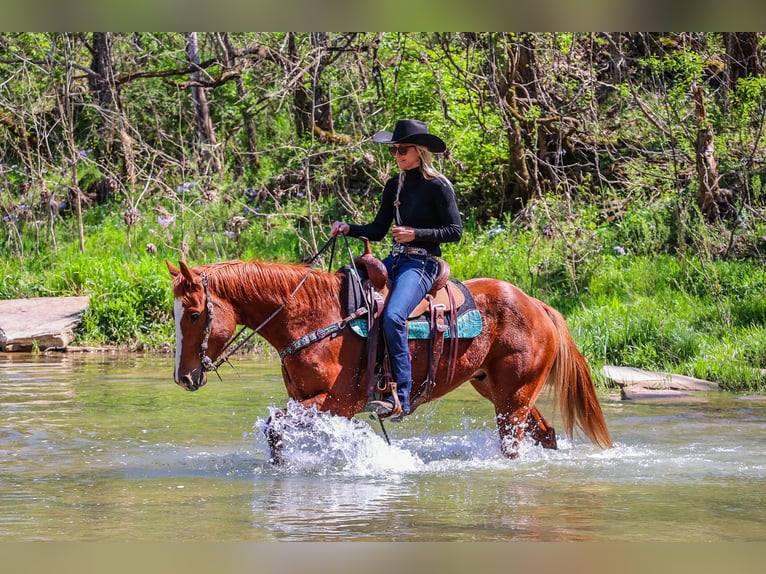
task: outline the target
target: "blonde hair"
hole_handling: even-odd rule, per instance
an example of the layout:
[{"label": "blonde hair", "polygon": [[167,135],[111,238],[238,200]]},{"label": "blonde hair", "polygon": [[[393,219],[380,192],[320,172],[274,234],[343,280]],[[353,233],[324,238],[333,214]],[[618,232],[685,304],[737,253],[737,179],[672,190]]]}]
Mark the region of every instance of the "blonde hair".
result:
[{"label": "blonde hair", "polygon": [[421,164],[420,169],[423,175],[427,179],[433,179],[439,177],[445,177],[433,166],[433,154],[426,147],[415,145],[416,149],[421,160]]}]

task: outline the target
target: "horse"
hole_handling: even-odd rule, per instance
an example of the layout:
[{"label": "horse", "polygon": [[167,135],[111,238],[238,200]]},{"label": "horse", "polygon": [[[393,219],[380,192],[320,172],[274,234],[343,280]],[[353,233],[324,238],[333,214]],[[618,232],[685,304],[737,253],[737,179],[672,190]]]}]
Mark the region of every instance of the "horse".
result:
[{"label": "horse", "polygon": [[[251,328],[280,353],[282,374],[288,397],[309,409],[349,418],[364,411],[369,398],[366,339],[350,329],[341,296],[345,276],[340,270],[333,272],[315,269],[307,264],[233,260],[191,267],[181,260],[178,267],[165,260],[172,279],[176,344],[174,381],[185,390],[194,391],[206,384],[208,371],[218,369],[214,361],[223,355],[238,325]],[[527,435],[544,448],[557,449],[556,431],[534,405],[546,382],[554,391],[554,404],[559,409],[566,434],[572,438],[577,427],[599,448],[613,447],[587,362],[575,344],[563,316],[552,307],[528,295],[511,283],[492,278],[476,278],[463,281],[482,317],[482,330],[473,338],[458,339],[455,364],[429,365],[429,340],[410,340],[414,388],[432,371],[432,388],[420,402],[436,400],[468,381],[481,396],[493,402],[502,455],[512,459],[518,457],[520,445]],[[281,433],[272,424],[265,429],[273,463],[280,463]],[[297,340],[305,342],[295,350]]]}]

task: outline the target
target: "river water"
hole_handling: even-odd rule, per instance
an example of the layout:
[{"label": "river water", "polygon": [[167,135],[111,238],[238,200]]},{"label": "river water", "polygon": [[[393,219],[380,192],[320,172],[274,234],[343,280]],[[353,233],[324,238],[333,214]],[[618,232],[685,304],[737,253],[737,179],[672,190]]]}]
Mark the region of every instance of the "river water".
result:
[{"label": "river water", "polygon": [[[392,443],[387,445],[376,423],[361,415],[351,420],[321,416],[312,431],[297,430],[286,436],[288,465],[272,468],[260,429],[272,406],[283,406],[286,398],[277,360],[241,358],[222,368],[223,383],[213,376],[206,387],[192,394],[172,384],[173,357],[106,354],[41,356],[3,353],[0,357],[0,541],[160,541],[179,538],[191,541],[766,541],[766,399],[720,392],[704,394],[709,403],[665,406],[621,401],[618,392],[602,392],[600,397],[616,447],[602,452],[580,437],[559,440],[558,452],[525,445],[520,459],[507,461],[500,453],[490,405],[467,385],[436,403],[423,406],[403,423],[385,425]],[[540,410],[556,425],[551,406],[543,399]]]}]

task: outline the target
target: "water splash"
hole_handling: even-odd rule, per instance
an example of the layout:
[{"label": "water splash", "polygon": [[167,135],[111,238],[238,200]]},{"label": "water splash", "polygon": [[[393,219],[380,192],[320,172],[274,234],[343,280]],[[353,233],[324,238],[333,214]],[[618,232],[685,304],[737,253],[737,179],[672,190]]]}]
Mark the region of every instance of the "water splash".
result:
[{"label": "water splash", "polygon": [[465,427],[453,432],[438,432],[428,428],[422,431],[422,424],[428,415],[417,420],[417,415],[403,423],[404,427],[386,424],[391,440],[390,445],[367,417],[347,419],[303,407],[300,403],[291,400],[282,416],[278,409],[270,407],[270,419],[258,419],[255,425],[257,447],[268,454],[268,448],[263,432],[269,423],[282,433],[284,466],[276,471],[297,474],[329,474],[352,477],[382,477],[394,474],[456,474],[470,470],[517,469],[521,461],[528,463],[572,457],[572,443],[565,437],[559,438],[559,451],[544,450],[530,439],[521,444],[519,459],[511,460],[501,454],[498,434],[494,426]]},{"label": "water splash", "polygon": [[396,444],[389,444],[364,421],[356,418],[348,419],[304,407],[298,402],[290,401],[283,413],[271,406],[269,420],[257,419],[255,427],[263,443],[263,449],[268,450],[262,433],[269,423],[282,434],[284,466],[286,472],[320,474],[344,474],[352,476],[371,476],[413,472],[422,468],[423,462],[414,454]]}]

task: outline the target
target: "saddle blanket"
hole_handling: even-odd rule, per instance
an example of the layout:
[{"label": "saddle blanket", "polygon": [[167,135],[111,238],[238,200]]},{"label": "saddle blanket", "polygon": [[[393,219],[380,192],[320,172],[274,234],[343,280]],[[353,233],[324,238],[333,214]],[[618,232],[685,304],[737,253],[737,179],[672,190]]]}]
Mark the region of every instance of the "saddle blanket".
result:
[{"label": "saddle blanket", "polygon": [[[480,312],[474,308],[462,314],[459,314],[457,320],[457,338],[473,338],[479,335],[482,329],[482,320]],[[417,318],[408,321],[408,339],[431,339],[431,329],[430,322],[425,319]],[[367,318],[354,320],[349,323],[349,327],[358,335],[366,338],[368,335]],[[445,338],[450,338],[453,336],[448,328],[445,332]]]},{"label": "saddle blanket", "polygon": [[[463,293],[465,300],[457,311],[457,338],[474,338],[481,333],[483,325],[481,314],[476,306],[472,295],[462,282],[455,280],[451,280],[452,285],[457,287]],[[424,316],[408,319],[408,339],[431,339],[431,325],[428,317]],[[364,304],[364,296],[354,281],[347,278],[345,285],[345,291],[344,295],[347,310],[349,314]],[[349,327],[358,335],[365,338],[368,336],[368,327],[366,317],[349,322]],[[449,328],[445,332],[445,339],[453,336]],[[348,268],[341,269],[348,275]],[[445,316],[449,317],[448,311]]]}]

